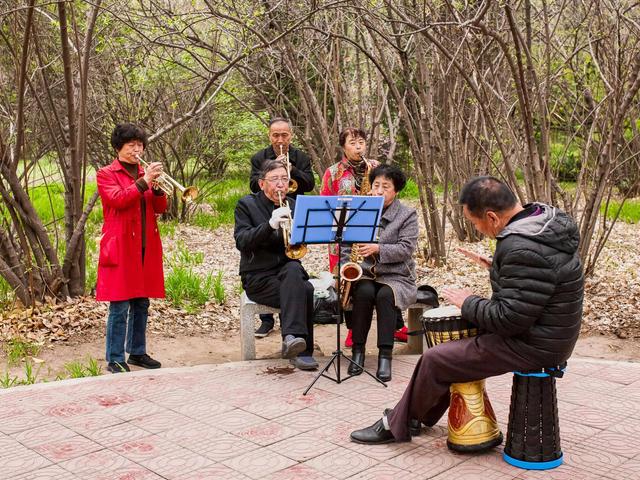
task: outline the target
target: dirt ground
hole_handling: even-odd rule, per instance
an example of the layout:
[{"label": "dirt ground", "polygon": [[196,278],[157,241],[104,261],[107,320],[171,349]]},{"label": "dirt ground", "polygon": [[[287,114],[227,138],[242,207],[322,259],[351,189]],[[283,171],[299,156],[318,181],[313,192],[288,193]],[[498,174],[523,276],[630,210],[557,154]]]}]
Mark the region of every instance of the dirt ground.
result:
[{"label": "dirt ground", "polygon": [[[236,335],[223,334],[203,335],[177,335],[169,337],[165,334],[150,333],[147,338],[148,352],[163,363],[163,367],[168,368],[240,361],[240,342]],[[86,361],[89,356],[98,359],[104,373],[106,365],[104,359],[104,335],[95,335],[93,339],[81,342],[72,341],[51,346],[45,347],[37,357],[42,361],[38,375],[38,381],[54,380],[56,376],[64,371],[64,364],[70,361]],[[574,352],[574,356],[613,360],[640,362],[640,339],[622,339],[612,336],[596,334],[580,336]],[[336,325],[315,325],[316,355],[330,355],[336,349]],[[263,359],[280,357],[280,332],[277,327],[268,337],[256,340],[257,358]],[[366,353],[376,356],[375,341],[375,329],[371,331]],[[20,364],[9,368],[10,375],[23,375],[24,366]],[[393,351],[396,355],[405,353],[406,344],[396,343]],[[341,327],[342,346],[346,333],[345,328]],[[350,354],[350,349],[345,349],[345,353]],[[133,370],[140,369],[132,365]]]},{"label": "dirt ground", "polygon": [[[171,305],[165,300],[152,300],[147,335],[148,353],[162,362],[165,368],[240,361],[239,316],[239,296],[241,289],[238,274],[239,255],[234,244],[232,228],[226,225],[213,232],[190,226],[179,226],[173,238],[164,239],[166,264],[170,265],[178,246],[203,254],[204,261],[192,268],[200,275],[221,272],[226,294],[224,304],[209,302],[198,313],[189,313]],[[599,268],[593,276],[587,279],[582,333],[574,352],[574,356],[640,362],[640,265],[640,255],[636,254],[640,224],[630,225],[618,222],[604,250]],[[38,381],[51,380],[64,373],[64,365],[70,362],[81,362],[86,365],[89,357],[98,359],[104,371],[104,333],[106,321],[106,303],[98,303],[91,296],[46,308],[33,315],[25,316],[23,312],[0,312],[0,339],[23,337],[44,345],[37,357]],[[491,253],[491,242],[485,241],[472,245],[460,243],[452,233],[448,241],[449,251],[446,266],[435,267],[421,257],[419,247],[417,262],[418,284],[428,284],[439,290],[445,286],[467,287],[482,295],[489,295],[490,289],[486,271],[469,263],[465,257],[455,250],[458,245],[486,254]],[[336,325],[318,325],[315,330],[318,355],[330,355],[336,348]],[[326,245],[309,245],[309,253],[303,260],[303,264],[312,277],[326,270]],[[258,358],[280,358],[280,335],[277,329],[268,338],[256,340]],[[24,378],[24,363],[7,367],[5,355],[0,347],[0,376],[8,375]],[[367,347],[375,354],[375,336],[372,330]],[[396,353],[401,354],[405,348],[403,344],[396,343]],[[419,242],[422,246],[425,240],[422,236]],[[347,331],[342,327],[342,339]]]}]

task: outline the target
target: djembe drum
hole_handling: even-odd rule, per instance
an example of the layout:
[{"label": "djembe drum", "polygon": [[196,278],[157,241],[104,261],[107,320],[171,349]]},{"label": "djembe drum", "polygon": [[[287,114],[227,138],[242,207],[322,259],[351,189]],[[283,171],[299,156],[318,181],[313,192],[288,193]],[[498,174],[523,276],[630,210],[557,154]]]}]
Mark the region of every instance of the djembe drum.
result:
[{"label": "djembe drum", "polygon": [[[452,450],[460,452],[477,452],[491,448],[501,444],[503,437],[498,427],[495,415],[486,392],[484,380],[462,383],[452,383],[450,389],[450,404],[448,414],[448,433],[447,446]],[[450,341],[454,341],[475,336],[479,333],[477,327],[462,319],[460,309],[454,306],[448,306],[425,311],[422,320],[427,344],[430,349],[438,344]]]}]

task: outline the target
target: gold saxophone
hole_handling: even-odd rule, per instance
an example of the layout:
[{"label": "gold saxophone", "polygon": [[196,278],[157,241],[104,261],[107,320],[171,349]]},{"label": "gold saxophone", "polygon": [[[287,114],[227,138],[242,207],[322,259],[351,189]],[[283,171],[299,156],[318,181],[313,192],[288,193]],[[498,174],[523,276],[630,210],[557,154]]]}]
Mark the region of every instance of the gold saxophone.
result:
[{"label": "gold saxophone", "polygon": [[372,168],[370,162],[361,154],[361,160],[366,163],[366,168],[364,176],[362,180],[359,195],[369,195],[371,191],[371,186],[369,178],[370,173]]},{"label": "gold saxophone", "polygon": [[[362,265],[365,259],[360,253],[358,244],[352,245],[349,261],[341,266],[340,273],[340,291],[343,309],[347,309],[351,301],[351,287],[352,283],[360,279],[363,274],[363,269]],[[369,195],[371,191],[371,186],[369,176],[371,169],[371,164],[362,154],[361,158],[367,165],[361,184],[359,195]],[[370,271],[373,275],[376,261],[373,257]]]}]

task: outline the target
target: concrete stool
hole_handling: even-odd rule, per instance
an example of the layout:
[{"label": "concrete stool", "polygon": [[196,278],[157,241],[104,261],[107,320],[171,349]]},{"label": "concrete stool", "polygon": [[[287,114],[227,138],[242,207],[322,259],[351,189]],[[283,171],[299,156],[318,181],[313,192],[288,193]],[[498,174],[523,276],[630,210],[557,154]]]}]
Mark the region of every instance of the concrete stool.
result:
[{"label": "concrete stool", "polygon": [[255,338],[254,335],[255,331],[255,327],[254,323],[255,315],[270,313],[274,314],[280,312],[280,309],[274,308],[264,305],[258,304],[249,299],[244,291],[240,298],[240,328],[241,350],[241,360],[256,360]]},{"label": "concrete stool", "polygon": [[556,367],[532,372],[514,372],[507,438],[502,458],[508,463],[519,468],[531,470],[543,470],[555,468],[562,464],[563,458],[560,442],[556,386],[556,377],[562,377],[564,367]]}]

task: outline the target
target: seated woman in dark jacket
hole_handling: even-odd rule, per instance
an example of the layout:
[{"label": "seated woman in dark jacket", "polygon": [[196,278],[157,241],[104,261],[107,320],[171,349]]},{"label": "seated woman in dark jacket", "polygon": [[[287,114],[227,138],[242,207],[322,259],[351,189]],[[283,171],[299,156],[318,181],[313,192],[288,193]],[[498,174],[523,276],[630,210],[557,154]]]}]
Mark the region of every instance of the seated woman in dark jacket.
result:
[{"label": "seated woman in dark jacket", "polygon": [[[392,377],[391,362],[395,328],[398,308],[403,310],[415,302],[417,290],[416,285],[415,264],[413,258],[418,236],[418,223],[415,209],[403,205],[396,197],[406,184],[406,178],[402,171],[394,166],[385,164],[375,168],[370,172],[371,195],[384,196],[384,203],[379,232],[379,244],[359,244],[343,250],[343,261],[361,259],[362,277],[351,285],[353,306],[352,321],[353,341],[352,358],[356,365],[350,363],[348,374],[357,375],[361,373],[365,357],[365,344],[372,321],[373,308],[376,307],[377,327],[377,345],[379,350],[377,376],[380,380],[389,381]],[[354,247],[358,252],[352,254]]]}]

